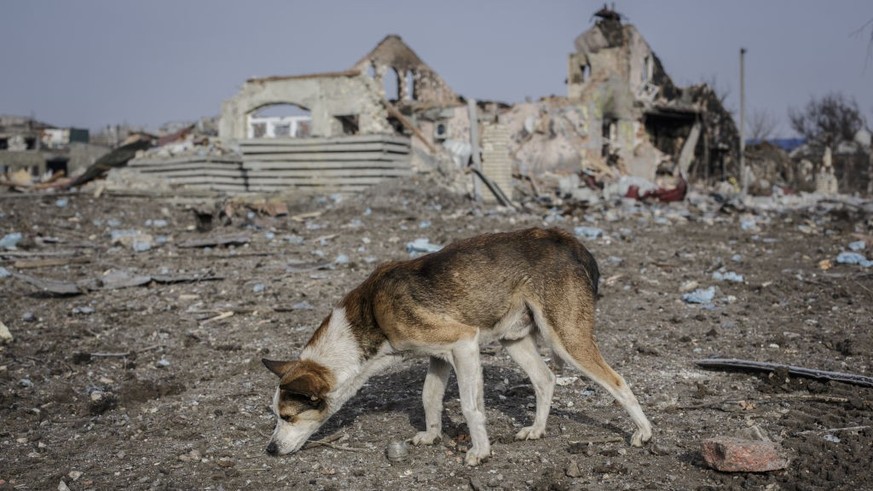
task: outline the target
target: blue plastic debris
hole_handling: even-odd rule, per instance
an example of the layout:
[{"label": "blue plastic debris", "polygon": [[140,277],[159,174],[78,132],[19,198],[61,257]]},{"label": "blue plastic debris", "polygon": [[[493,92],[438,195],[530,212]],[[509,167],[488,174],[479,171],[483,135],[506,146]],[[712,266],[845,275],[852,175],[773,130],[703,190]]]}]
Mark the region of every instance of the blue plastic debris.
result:
[{"label": "blue plastic debris", "polygon": [[254,292],[252,293],[262,293],[266,288],[266,286],[262,283],[256,283],[253,287],[252,291]]},{"label": "blue plastic debris", "polygon": [[68,205],[69,201],[67,198],[58,198],[60,199],[56,200],[55,205],[60,208],[64,208]]},{"label": "blue plastic debris", "polygon": [[150,219],[145,221],[145,227],[159,228],[163,228],[168,226],[169,225],[167,220],[161,219]]},{"label": "blue plastic debris", "polygon": [[0,248],[9,250],[16,249],[17,244],[23,239],[22,233],[17,232],[13,232],[5,235],[0,241]]},{"label": "blue plastic debris", "polygon": [[132,247],[135,252],[145,252],[151,249],[153,245],[151,238],[148,236],[137,236],[133,242]]},{"label": "blue plastic debris", "polygon": [[304,239],[302,236],[296,235],[285,235],[283,238],[289,243],[295,245],[299,245],[304,243]]},{"label": "blue plastic debris", "polygon": [[314,309],[314,306],[307,301],[303,300],[305,301],[297,302],[290,307],[294,310],[309,310]]},{"label": "blue plastic debris", "polygon": [[869,260],[863,255],[859,253],[855,252],[841,252],[836,258],[836,262],[840,264],[848,264],[852,265],[856,264],[861,266],[865,268],[873,266],[873,261]]},{"label": "blue plastic debris", "polygon": [[424,253],[431,253],[436,252],[442,249],[442,246],[435,244],[431,243],[428,238],[418,238],[413,241],[406,244],[406,251],[411,254]]},{"label": "blue plastic debris", "polygon": [[711,304],[715,295],[715,287],[710,287],[705,289],[697,289],[691,292],[682,295],[682,300],[687,303],[698,304]]},{"label": "blue plastic debris", "polygon": [[757,222],[755,218],[744,218],[740,220],[740,225],[741,229],[747,231],[755,229],[757,226]]},{"label": "blue plastic debris", "polygon": [[737,273],[729,271],[724,272],[716,271],[712,273],[712,278],[717,281],[726,281],[731,282],[740,283],[744,282],[744,276]]},{"label": "blue plastic debris", "polygon": [[851,251],[855,251],[855,252],[863,250],[866,248],[866,242],[862,240],[852,242],[848,244],[848,246]]},{"label": "blue plastic debris", "polygon": [[2,267],[0,267],[0,278],[5,278],[11,276],[11,274],[6,268]]},{"label": "blue plastic debris", "polygon": [[574,232],[576,236],[591,240],[598,238],[603,236],[603,230],[595,227],[580,226],[574,228]]},{"label": "blue plastic debris", "polygon": [[334,263],[337,265],[344,265],[349,264],[350,260],[349,258],[350,257],[345,254],[340,254],[335,258]]}]

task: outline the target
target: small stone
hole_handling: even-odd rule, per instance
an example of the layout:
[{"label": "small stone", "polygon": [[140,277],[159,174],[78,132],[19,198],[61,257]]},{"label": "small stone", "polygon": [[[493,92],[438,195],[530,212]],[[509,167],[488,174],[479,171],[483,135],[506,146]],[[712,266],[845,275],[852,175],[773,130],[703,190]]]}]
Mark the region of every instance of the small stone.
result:
[{"label": "small stone", "polygon": [[4,323],[0,322],[0,344],[7,344],[13,341],[13,337],[7,326]]},{"label": "small stone", "polygon": [[82,307],[77,307],[73,308],[72,313],[75,314],[84,315],[88,315],[92,314],[96,311],[93,307],[87,306],[80,306]]},{"label": "small stone", "polygon": [[21,320],[24,322],[36,322],[38,319],[36,315],[32,312],[25,312],[22,316]]},{"label": "small stone", "polygon": [[570,465],[566,468],[565,473],[568,477],[575,478],[582,477],[583,473],[579,467],[577,462],[571,461]]},{"label": "small stone", "polygon": [[27,378],[22,378],[24,379],[19,380],[19,386],[23,388],[32,388],[34,384],[31,380]]},{"label": "small stone", "polygon": [[252,293],[262,293],[266,288],[265,284],[260,283],[256,283],[253,287],[252,291],[254,292]]},{"label": "small stone", "polygon": [[405,442],[401,441],[390,441],[386,449],[386,454],[388,459],[392,461],[398,461],[405,460],[408,455],[408,448]]},{"label": "small stone", "polygon": [[679,289],[680,293],[684,293],[689,292],[698,288],[699,284],[697,281],[690,280],[685,282],[681,285]]},{"label": "small stone", "polygon": [[68,477],[70,477],[74,482],[78,480],[83,474],[81,471],[73,470],[69,472]]},{"label": "small stone", "polygon": [[99,415],[116,406],[118,401],[117,396],[111,393],[100,390],[95,390],[90,393],[89,408],[91,415]]},{"label": "small stone", "polygon": [[57,486],[58,491],[70,491],[70,489],[67,485],[62,479]]},{"label": "small stone", "polygon": [[165,368],[170,366],[170,361],[164,358],[162,358],[155,364],[160,368]]},{"label": "small stone", "polygon": [[672,452],[669,447],[662,443],[657,442],[649,447],[650,452],[654,455],[658,455],[663,456],[668,455]]},{"label": "small stone", "polygon": [[0,279],[9,277],[12,275],[11,274],[6,268],[2,267],[0,267]]},{"label": "small stone", "polygon": [[727,437],[717,437],[706,440],[702,443],[702,454],[708,465],[722,472],[765,472],[787,468],[789,461],[784,455],[780,446],[774,442],[758,441]]}]

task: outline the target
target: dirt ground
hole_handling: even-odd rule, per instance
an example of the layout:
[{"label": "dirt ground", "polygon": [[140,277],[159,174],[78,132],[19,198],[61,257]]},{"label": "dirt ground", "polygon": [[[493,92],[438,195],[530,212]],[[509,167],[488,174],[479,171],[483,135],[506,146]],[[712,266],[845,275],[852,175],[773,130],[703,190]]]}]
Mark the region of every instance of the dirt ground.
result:
[{"label": "dirt ground", "polygon": [[[84,195],[0,198],[0,237],[15,230],[25,235],[17,251],[0,251],[0,265],[14,273],[79,283],[81,295],[50,295],[12,276],[0,279],[0,318],[15,338],[0,351],[0,489],[57,489],[62,482],[71,489],[718,489],[873,489],[873,389],[786,376],[701,370],[694,361],[715,355],[873,375],[873,268],[836,264],[824,271],[818,261],[835,258],[858,233],[871,234],[870,218],[847,206],[820,204],[804,211],[742,213],[706,198],[675,206],[629,205],[554,213],[547,210],[519,213],[476,207],[423,181],[377,189],[358,198],[302,197],[289,200],[289,216],[271,217],[237,208],[231,223],[198,233],[190,200]],[[373,378],[315,437],[336,440],[276,459],[263,452],[275,422],[268,407],[276,379],[260,363],[260,358],[293,358],[331,307],[382,261],[409,257],[405,244],[423,236],[438,244],[482,233],[545,225],[601,227],[605,235],[584,241],[599,261],[602,276],[597,338],[606,359],[627,379],[655,428],[654,440],[641,449],[627,445],[634,425],[603,389],[568,369],[560,376],[545,438],[515,443],[513,434],[533,419],[534,392],[525,376],[496,344],[482,347],[491,458],[477,468],[464,467],[462,458],[469,442],[453,377],[446,398],[443,442],[430,447],[410,447],[404,461],[386,459],[388,442],[409,439],[425,425],[420,396],[428,361],[411,360]],[[707,467],[700,454],[701,440],[720,435],[747,435],[758,432],[781,444],[792,460],[787,470],[762,474],[720,473]],[[134,229],[153,235],[154,247],[138,253],[128,244],[112,244],[111,231]],[[187,240],[244,234],[251,238],[245,246],[183,247]],[[681,288],[717,286],[712,305],[683,303]],[[715,281],[711,274],[721,268],[744,275],[742,283]],[[152,276],[141,285],[111,289],[118,277]]]}]

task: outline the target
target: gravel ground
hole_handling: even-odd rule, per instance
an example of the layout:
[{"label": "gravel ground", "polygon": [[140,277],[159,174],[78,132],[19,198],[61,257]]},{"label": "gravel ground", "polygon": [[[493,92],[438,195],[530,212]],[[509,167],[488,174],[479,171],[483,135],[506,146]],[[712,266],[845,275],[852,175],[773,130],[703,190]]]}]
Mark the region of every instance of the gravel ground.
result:
[{"label": "gravel ground", "polygon": [[[190,202],[174,199],[73,196],[0,197],[0,235],[22,232],[17,251],[0,252],[0,265],[10,272],[77,283],[80,294],[61,296],[46,293],[15,277],[0,278],[0,318],[15,338],[0,349],[0,489],[107,489],[872,489],[873,389],[787,376],[702,370],[693,361],[715,355],[873,375],[873,268],[829,263],[859,234],[871,234],[870,219],[852,207],[825,203],[794,211],[742,212],[701,197],[677,206],[638,205],[516,213],[477,207],[426,182],[412,181],[378,189],[360,197],[289,197],[287,216],[271,217],[236,204],[211,231],[200,232]],[[263,452],[274,423],[268,407],[276,379],[260,363],[261,357],[293,358],[332,306],[381,262],[409,257],[405,244],[422,237],[440,245],[471,235],[533,226],[598,227],[604,235],[584,241],[600,263],[602,297],[598,304],[598,341],[605,358],[628,380],[655,428],[654,440],[642,449],[627,445],[634,424],[606,392],[569,368],[560,375],[546,436],[538,441],[513,442],[515,431],[533,421],[534,393],[527,379],[497,344],[482,347],[489,435],[494,455],[478,468],[462,465],[469,441],[453,377],[446,398],[443,440],[432,447],[410,447],[404,460],[387,460],[388,443],[409,439],[425,425],[419,396],[428,361],[411,360],[375,377],[313,438],[332,438],[331,445],[312,446],[294,455],[272,458]],[[699,450],[704,438],[758,432],[779,443],[792,460],[787,470],[760,474],[716,472],[705,465]],[[244,245],[185,247],[193,240],[246,235]],[[712,304],[684,303],[682,293],[715,286]],[[121,230],[137,230],[151,237],[111,240]],[[713,272],[742,274],[742,282],[717,281]],[[122,280],[139,285],[117,288]]]}]

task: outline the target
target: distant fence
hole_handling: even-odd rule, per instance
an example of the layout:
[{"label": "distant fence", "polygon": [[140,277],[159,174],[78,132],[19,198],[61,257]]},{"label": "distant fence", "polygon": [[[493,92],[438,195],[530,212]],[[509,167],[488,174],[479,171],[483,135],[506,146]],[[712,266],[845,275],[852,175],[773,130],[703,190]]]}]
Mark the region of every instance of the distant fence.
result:
[{"label": "distant fence", "polygon": [[356,192],[386,180],[410,175],[412,171],[410,160],[410,142],[408,138],[386,135],[362,135],[336,138],[298,138],[242,140],[239,144],[243,160],[225,156],[182,156],[170,158],[141,158],[130,161],[129,166],[132,170],[162,178],[170,184],[189,188],[206,189],[231,193],[286,191],[292,189],[316,192]]}]

